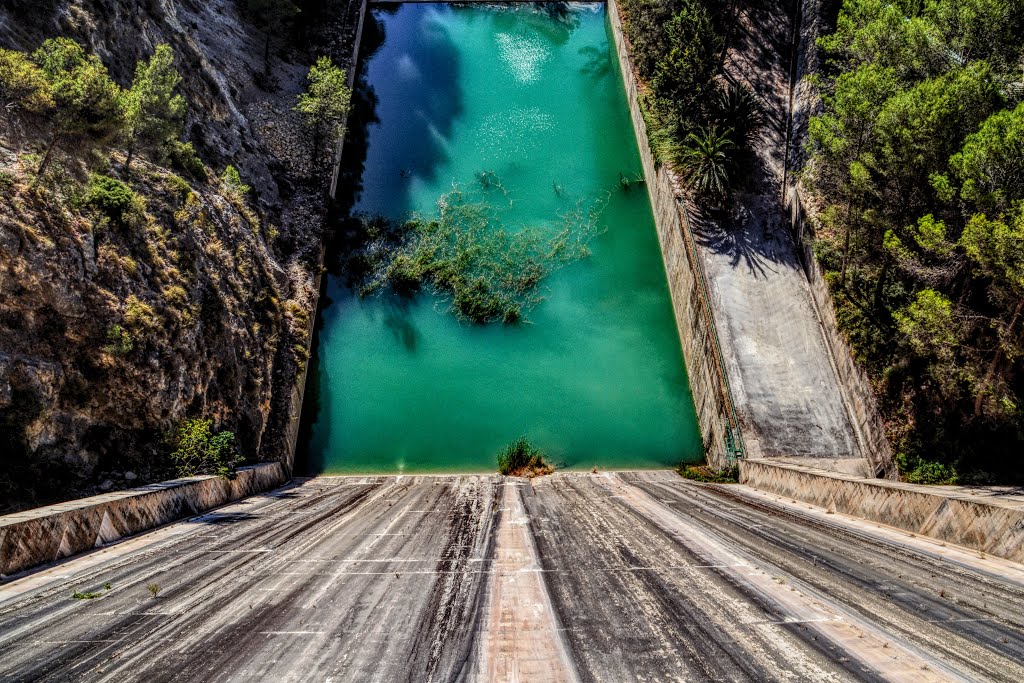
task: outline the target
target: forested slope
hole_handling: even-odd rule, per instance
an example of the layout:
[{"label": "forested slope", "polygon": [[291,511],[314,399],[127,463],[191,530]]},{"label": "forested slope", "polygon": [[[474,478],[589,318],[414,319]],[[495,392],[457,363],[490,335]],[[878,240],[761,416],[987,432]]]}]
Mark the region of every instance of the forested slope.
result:
[{"label": "forested slope", "polygon": [[1024,451],[1024,112],[1024,3],[1013,0],[844,0],[834,33],[818,40],[826,62],[813,78],[823,105],[808,127],[810,160],[801,176],[817,207],[815,251],[826,272],[841,323],[861,361],[869,368],[902,474],[911,481],[967,483],[1024,481],[1019,455]]}]

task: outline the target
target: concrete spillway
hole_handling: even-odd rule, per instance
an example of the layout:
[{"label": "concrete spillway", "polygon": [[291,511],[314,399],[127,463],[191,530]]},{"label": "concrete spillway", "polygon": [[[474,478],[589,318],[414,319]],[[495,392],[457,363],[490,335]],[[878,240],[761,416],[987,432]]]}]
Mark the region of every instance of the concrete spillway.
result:
[{"label": "concrete spillway", "polygon": [[[302,481],[76,558],[0,586],[0,680],[413,681],[436,680],[568,681],[683,680],[1024,680],[1024,566],[958,549],[738,487],[695,486],[668,472],[562,475],[531,481],[492,476],[320,478]],[[93,599],[73,599],[74,591],[98,593]],[[160,584],[158,597],[150,597],[148,584]]]}]

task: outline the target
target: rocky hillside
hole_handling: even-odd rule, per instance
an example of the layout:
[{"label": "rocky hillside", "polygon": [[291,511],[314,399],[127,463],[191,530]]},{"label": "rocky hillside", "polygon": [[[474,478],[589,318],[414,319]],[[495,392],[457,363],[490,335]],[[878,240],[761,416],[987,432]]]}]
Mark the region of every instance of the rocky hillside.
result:
[{"label": "rocky hillside", "polygon": [[[0,7],[0,48],[32,52],[48,37],[68,36],[99,57],[118,85],[129,86],[137,62],[148,58],[160,43],[172,47],[187,111],[182,138],[192,143],[202,164],[139,159],[126,174],[123,150],[114,145],[103,152],[66,149],[37,182],[34,178],[46,133],[7,115],[0,123],[0,512],[168,477],[166,434],[185,418],[211,419],[217,429],[233,430],[240,452],[251,461],[281,457],[294,382],[304,363],[324,221],[326,159],[312,164],[309,146],[291,109],[318,46],[344,56],[344,31],[333,31],[333,47],[307,32],[300,41],[274,34],[268,69],[264,63],[264,34],[240,15],[240,5],[230,0],[9,0]],[[131,193],[116,206],[97,200],[97,175],[123,182]],[[220,179],[228,164],[234,166],[250,191]],[[335,24],[353,9],[340,3]]]}]

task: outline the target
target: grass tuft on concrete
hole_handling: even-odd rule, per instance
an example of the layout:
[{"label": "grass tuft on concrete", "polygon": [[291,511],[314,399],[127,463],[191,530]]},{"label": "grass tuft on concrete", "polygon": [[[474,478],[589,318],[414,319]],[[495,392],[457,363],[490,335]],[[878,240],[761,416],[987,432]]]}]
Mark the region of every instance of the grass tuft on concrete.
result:
[{"label": "grass tuft on concrete", "polygon": [[499,473],[508,476],[524,476],[530,478],[550,474],[555,470],[553,466],[545,462],[543,452],[532,445],[525,435],[503,449],[498,456],[498,465]]},{"label": "grass tuft on concrete", "polygon": [[676,470],[683,478],[704,483],[738,483],[739,470],[738,466],[734,466],[717,470],[707,465],[689,465],[681,464]]}]

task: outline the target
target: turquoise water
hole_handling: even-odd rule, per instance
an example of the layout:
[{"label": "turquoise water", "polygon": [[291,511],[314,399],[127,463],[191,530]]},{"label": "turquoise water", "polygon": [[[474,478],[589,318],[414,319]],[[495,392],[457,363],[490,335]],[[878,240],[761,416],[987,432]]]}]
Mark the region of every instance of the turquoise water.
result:
[{"label": "turquoise water", "polygon": [[591,256],[555,271],[543,284],[545,300],[528,312],[526,324],[479,326],[460,321],[432,294],[405,301],[390,294],[356,297],[338,272],[328,277],[306,400],[306,445],[299,466],[312,473],[466,471],[494,471],[497,451],[524,434],[560,467],[609,469],[663,467],[702,458],[701,445],[646,187],[635,181],[625,190],[619,180],[643,177],[604,5],[573,4],[564,16],[552,16],[530,4],[501,7],[412,4],[373,8],[362,57],[364,106],[356,114],[345,163],[362,181],[354,210],[397,218],[411,214],[436,215],[436,200],[455,186],[471,192],[479,172],[492,172],[506,190],[496,199],[505,225],[557,229],[562,217],[577,207],[599,208],[599,234],[590,241]]}]

